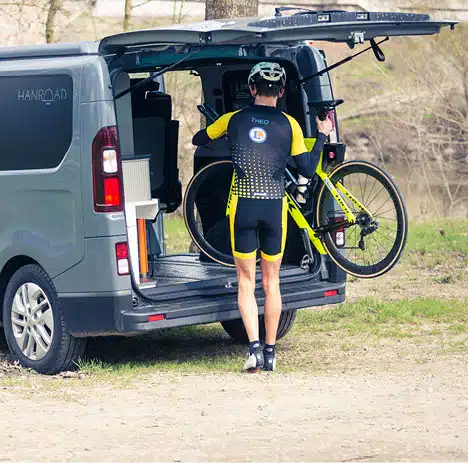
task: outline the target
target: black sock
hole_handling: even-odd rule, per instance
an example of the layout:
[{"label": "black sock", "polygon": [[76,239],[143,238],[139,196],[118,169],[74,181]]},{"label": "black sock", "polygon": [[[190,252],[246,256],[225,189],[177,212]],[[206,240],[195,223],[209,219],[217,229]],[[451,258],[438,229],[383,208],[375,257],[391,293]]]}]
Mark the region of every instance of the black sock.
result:
[{"label": "black sock", "polygon": [[257,340],[249,343],[250,350],[250,354],[252,354],[258,352],[260,349],[260,342]]},{"label": "black sock", "polygon": [[275,345],[273,344],[274,345],[265,344],[264,349],[264,353],[266,353],[268,355],[275,355]]}]

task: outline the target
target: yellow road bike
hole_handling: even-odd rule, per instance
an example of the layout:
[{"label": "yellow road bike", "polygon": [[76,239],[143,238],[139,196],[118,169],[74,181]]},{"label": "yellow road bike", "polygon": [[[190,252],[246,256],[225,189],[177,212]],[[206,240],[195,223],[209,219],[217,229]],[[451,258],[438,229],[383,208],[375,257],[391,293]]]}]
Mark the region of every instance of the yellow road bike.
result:
[{"label": "yellow road bike", "polygon": [[[321,155],[316,172],[316,176],[303,186],[289,167],[285,171],[285,188],[289,213],[301,232],[306,255],[310,265],[323,261],[320,256],[328,255],[339,267],[349,274],[362,278],[378,277],[389,271],[399,261],[407,239],[407,214],[404,200],[395,183],[385,171],[370,162],[357,160],[343,162],[339,154],[343,144],[327,144]],[[235,266],[230,246],[228,222],[232,185],[228,193],[223,189],[217,193],[216,185],[221,179],[233,179],[233,165],[231,160],[221,160],[209,164],[197,172],[189,183],[184,198],[184,217],[187,228],[194,243],[210,259],[226,266]],[[227,216],[208,226],[200,220],[200,210],[215,208],[213,197],[216,201],[224,207]],[[213,113],[199,107],[209,120],[215,120]],[[328,102],[327,110],[343,101]],[[297,200],[298,194],[305,198],[304,205]]]}]

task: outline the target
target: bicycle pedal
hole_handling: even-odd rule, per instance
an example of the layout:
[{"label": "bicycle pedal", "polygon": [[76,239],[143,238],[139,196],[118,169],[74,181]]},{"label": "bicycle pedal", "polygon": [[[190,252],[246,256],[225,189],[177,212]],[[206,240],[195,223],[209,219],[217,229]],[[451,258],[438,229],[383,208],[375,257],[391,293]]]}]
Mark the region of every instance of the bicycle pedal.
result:
[{"label": "bicycle pedal", "polygon": [[307,270],[310,266],[310,259],[308,255],[307,254],[303,256],[300,263],[300,268],[304,270]]}]

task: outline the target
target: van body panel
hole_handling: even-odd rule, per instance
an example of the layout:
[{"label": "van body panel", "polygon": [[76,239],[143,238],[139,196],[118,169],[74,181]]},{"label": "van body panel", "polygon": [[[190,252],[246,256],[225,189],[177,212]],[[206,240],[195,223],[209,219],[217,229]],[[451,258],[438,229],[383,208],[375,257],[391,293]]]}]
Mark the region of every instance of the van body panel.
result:
[{"label": "van body panel", "polygon": [[[297,52],[296,59],[301,75],[305,77],[310,76],[324,70],[327,65],[325,58],[317,48],[303,45],[297,48]],[[325,73],[320,76],[317,76],[304,83],[304,87],[310,102],[315,101],[324,101],[333,99],[330,77],[328,73]]]},{"label": "van body panel", "polygon": [[127,240],[127,236],[123,234],[119,236],[96,238],[88,238],[84,240],[85,248],[85,257],[80,263],[54,279],[54,283],[60,298],[68,293],[85,295],[118,291],[130,291],[131,287],[130,276],[119,276],[117,273],[117,264],[115,246],[116,244]]},{"label": "van body panel", "polygon": [[102,101],[111,101],[113,104],[113,98],[110,77],[107,69],[107,65],[103,57],[97,56],[93,56],[89,57],[82,57],[82,64],[83,68],[82,77],[81,94],[80,103],[86,103]]},{"label": "van body panel", "polygon": [[19,59],[25,59],[53,57],[64,57],[68,58],[80,55],[98,55],[98,42],[84,41],[80,42],[60,42],[48,44],[43,44],[23,46],[2,47],[0,50],[0,59],[6,60]]},{"label": "van body panel", "polygon": [[105,60],[101,56],[83,58],[82,90],[81,97],[81,163],[84,228],[85,238],[106,237],[112,237],[124,235],[126,231],[125,217],[123,211],[110,214],[94,212],[94,201],[92,163],[92,145],[95,137],[101,128],[116,125],[115,107],[109,74]]},{"label": "van body panel", "polygon": [[86,238],[120,236],[126,233],[125,217],[123,212],[109,213],[95,213],[94,208],[93,178],[92,167],[92,146],[94,138],[101,128],[116,125],[114,102],[106,100],[97,102],[85,103],[81,103],[81,111],[82,115],[81,122],[81,162],[82,168],[81,172],[83,201],[84,233]]},{"label": "van body panel", "polygon": [[[2,148],[0,164],[0,197],[5,198],[0,203],[0,214],[2,221],[0,232],[0,269],[10,258],[20,255],[29,257],[37,261],[53,278],[80,262],[84,255],[84,244],[81,173],[81,115],[79,101],[81,82],[81,58],[56,59],[44,60],[6,61],[0,63],[0,91],[3,101],[3,112],[0,116],[1,136],[7,146]],[[69,148],[58,152],[58,158],[44,168],[39,165],[47,161],[40,156],[35,158],[29,154],[36,149],[41,153],[41,143],[51,147],[56,143],[56,130],[70,132]],[[62,88],[59,82],[70,83],[70,87]],[[60,119],[61,111],[67,116],[65,122]],[[62,122],[68,126],[59,127]]]}]

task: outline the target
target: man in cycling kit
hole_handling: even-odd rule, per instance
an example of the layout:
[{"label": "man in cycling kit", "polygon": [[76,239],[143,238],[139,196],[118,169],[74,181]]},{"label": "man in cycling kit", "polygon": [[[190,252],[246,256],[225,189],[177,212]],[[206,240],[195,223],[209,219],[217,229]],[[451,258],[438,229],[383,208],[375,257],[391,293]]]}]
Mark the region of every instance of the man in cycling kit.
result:
[{"label": "man in cycling kit", "polygon": [[[225,114],[205,129],[198,132],[193,138],[193,145],[200,146],[227,134],[234,165],[234,179],[230,215],[231,244],[236,265],[238,281],[238,300],[239,308],[250,343],[250,350],[244,368],[249,371],[274,370],[276,362],[275,343],[282,304],[279,281],[279,272],[285,245],[287,229],[287,205],[284,188],[284,170],[291,154],[301,175],[309,178],[313,176],[326,139],[332,129],[332,123],[328,118],[323,122],[317,118],[318,136],[311,153],[306,148],[301,127],[295,119],[277,109],[277,101],[283,94],[286,81],[286,72],[279,64],[271,62],[260,62],[252,68],[248,80],[251,95],[256,99],[254,104],[241,110]],[[261,257],[262,284],[265,294],[265,314],[266,342],[262,352],[259,341],[258,310],[254,293],[256,278],[256,259],[258,243]]]}]

